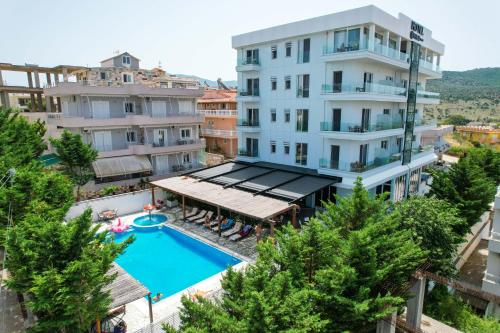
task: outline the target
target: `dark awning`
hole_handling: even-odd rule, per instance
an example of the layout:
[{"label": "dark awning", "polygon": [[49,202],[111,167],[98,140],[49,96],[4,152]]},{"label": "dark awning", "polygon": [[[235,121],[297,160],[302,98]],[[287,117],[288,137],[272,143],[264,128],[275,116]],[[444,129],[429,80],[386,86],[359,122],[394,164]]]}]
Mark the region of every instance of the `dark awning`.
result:
[{"label": "dark awning", "polygon": [[139,173],[152,171],[152,166],[150,160],[145,156],[140,156],[132,155],[130,156],[126,156],[109,158],[105,158],[99,159],[92,163],[92,164],[96,177],[100,178]]}]

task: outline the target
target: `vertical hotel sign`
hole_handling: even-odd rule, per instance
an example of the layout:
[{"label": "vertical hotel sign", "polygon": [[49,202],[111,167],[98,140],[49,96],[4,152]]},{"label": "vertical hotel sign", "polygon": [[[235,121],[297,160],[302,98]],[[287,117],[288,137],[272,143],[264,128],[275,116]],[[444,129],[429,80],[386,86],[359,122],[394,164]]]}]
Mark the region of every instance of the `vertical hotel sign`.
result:
[{"label": "vertical hotel sign", "polygon": [[406,119],[405,124],[404,143],[402,164],[405,165],[411,163],[412,144],[414,133],[414,128],[416,109],[416,104],[418,80],[418,74],[421,50],[420,43],[424,41],[424,27],[412,20],[410,26],[410,35],[411,45],[409,61],[409,78],[408,82],[407,105]]}]

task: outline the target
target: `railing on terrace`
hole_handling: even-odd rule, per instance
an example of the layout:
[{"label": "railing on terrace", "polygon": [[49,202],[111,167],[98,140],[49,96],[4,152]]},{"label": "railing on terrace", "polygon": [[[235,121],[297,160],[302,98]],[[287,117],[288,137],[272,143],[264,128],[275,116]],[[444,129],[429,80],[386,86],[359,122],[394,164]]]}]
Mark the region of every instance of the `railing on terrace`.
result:
[{"label": "railing on terrace", "polygon": [[360,123],[341,122],[339,127],[334,125],[332,122],[320,122],[320,131],[325,131],[359,133],[364,133],[395,129],[403,128],[403,122],[400,120],[393,120],[391,121],[377,121],[377,123],[364,126]]},{"label": "railing on terrace", "polygon": [[415,126],[420,126],[435,125],[437,124],[435,120],[420,119],[416,119],[414,125]]},{"label": "railing on terrace", "polygon": [[219,129],[203,128],[202,130],[202,134],[205,135],[209,136],[211,135],[215,136],[228,137],[232,137],[237,136],[237,131],[235,130],[223,130]]},{"label": "railing on terrace", "polygon": [[258,151],[249,151],[245,149],[239,149],[238,152],[238,156],[247,157],[252,157],[254,158],[259,157]]},{"label": "railing on terrace", "polygon": [[319,163],[321,168],[326,168],[335,170],[351,172],[358,173],[362,173],[372,169],[392,163],[401,160],[401,153],[395,154],[387,154],[387,156],[380,156],[375,158],[371,161],[364,163],[358,161],[350,162],[351,163],[345,162],[333,161],[325,158],[321,158]]},{"label": "railing on terrace", "polygon": [[429,98],[432,99],[438,99],[440,98],[440,94],[435,92],[431,92],[417,89],[417,97]]},{"label": "railing on terrace", "polygon": [[238,119],[237,119],[237,126],[248,127],[259,127],[260,125],[259,121],[257,120]]},{"label": "railing on terrace", "polygon": [[197,113],[200,114],[207,116],[226,116],[228,117],[233,116],[237,116],[237,110],[197,110]]},{"label": "railing on terrace", "polygon": [[198,83],[189,84],[185,82],[179,83],[175,83],[173,87],[168,87],[164,84],[158,84],[157,82],[149,81],[145,81],[145,83],[139,83],[135,82],[125,83],[117,81],[111,80],[78,80],[80,81],[62,82],[53,82],[49,84],[48,83],[44,85],[44,88],[48,88],[55,87],[61,85],[77,85],[81,86],[104,87],[123,87],[129,85],[140,85],[152,88],[157,88],[170,89],[174,88],[193,89],[199,89],[200,87]]},{"label": "railing on terrace", "polygon": [[202,139],[177,139],[175,140],[168,140],[162,141],[146,140],[147,144],[151,144],[154,147],[165,147],[181,145],[194,144],[200,144],[202,143]]},{"label": "railing on terrace", "polygon": [[237,64],[240,65],[259,65],[260,63],[258,58],[245,58],[247,57],[238,59]]},{"label": "railing on terrace", "polygon": [[362,83],[358,84],[337,84],[333,85],[329,84],[322,84],[322,93],[325,94],[348,93],[366,93],[379,94],[399,96],[406,96],[406,88],[392,85],[388,85],[372,83],[367,83],[365,84]]},{"label": "railing on terrace", "polygon": [[427,145],[425,146],[420,146],[413,148],[412,149],[412,156],[419,155],[417,154],[425,153],[434,152],[434,146],[432,145]]},{"label": "railing on terrace", "polygon": [[244,90],[240,90],[239,92],[239,96],[245,97],[248,96],[253,96],[258,97],[259,95],[259,89],[254,89],[250,91]]}]

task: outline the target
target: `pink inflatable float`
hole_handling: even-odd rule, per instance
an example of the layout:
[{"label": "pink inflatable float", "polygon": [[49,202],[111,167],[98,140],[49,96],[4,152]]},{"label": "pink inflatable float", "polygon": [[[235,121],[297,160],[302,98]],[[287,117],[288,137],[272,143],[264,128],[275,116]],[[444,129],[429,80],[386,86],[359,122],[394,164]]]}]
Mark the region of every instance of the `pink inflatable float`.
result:
[{"label": "pink inflatable float", "polygon": [[117,224],[113,225],[112,224],[111,231],[113,232],[120,233],[118,232],[123,232],[129,228],[129,226],[122,223],[121,219],[119,217],[118,220]]}]

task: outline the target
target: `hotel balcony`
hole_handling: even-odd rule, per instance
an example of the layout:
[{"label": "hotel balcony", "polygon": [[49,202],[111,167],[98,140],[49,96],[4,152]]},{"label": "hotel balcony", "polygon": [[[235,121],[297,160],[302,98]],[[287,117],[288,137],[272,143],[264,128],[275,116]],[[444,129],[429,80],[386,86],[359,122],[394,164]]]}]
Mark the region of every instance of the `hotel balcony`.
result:
[{"label": "hotel balcony", "polygon": [[197,114],[203,115],[206,117],[229,118],[233,118],[237,116],[237,110],[197,110]]},{"label": "hotel balcony", "polygon": [[245,58],[241,59],[238,59],[238,63],[236,67],[236,71],[238,72],[251,71],[259,71],[260,69],[260,64],[259,59],[251,58]]},{"label": "hotel balcony", "polygon": [[202,124],[204,120],[203,116],[195,114],[184,115],[180,114],[167,115],[166,117],[152,117],[148,115],[128,115],[123,117],[107,118],[103,119],[97,118],[73,117],[66,117],[61,114],[58,118],[51,119],[51,122],[56,124],[64,128],[82,128],[105,127],[120,127],[137,126],[160,125],[173,125]]},{"label": "hotel balcony", "polygon": [[500,233],[493,230],[491,232],[491,236],[488,243],[488,250],[495,253],[499,253],[500,255]]},{"label": "hotel balcony", "polygon": [[[331,45],[324,46],[322,60],[327,62],[360,59],[367,59],[386,63],[401,69],[409,69],[409,55],[396,49],[380,44],[375,44],[371,50],[366,41],[361,45],[357,42],[348,43],[347,46],[340,46],[336,47]],[[435,63],[420,59],[419,72],[428,76],[431,78],[441,78],[441,68]]]},{"label": "hotel balcony", "polygon": [[[401,153],[391,152],[387,149],[377,148],[375,152],[375,156],[372,160],[365,163],[362,163],[358,161],[346,162],[332,161],[326,158],[321,158],[319,161],[319,168],[320,173],[335,175],[340,175],[343,173],[347,175],[351,174],[355,177],[360,174],[364,174],[363,177],[369,174],[401,165],[402,151]],[[433,146],[425,146],[412,149],[412,162],[428,156],[435,160],[435,156]]]},{"label": "hotel balcony", "polygon": [[403,123],[400,119],[389,119],[387,120],[382,120],[378,121],[374,124],[364,126],[360,123],[353,123],[343,122],[336,126],[331,122],[321,122],[320,124],[321,136],[334,139],[353,140],[363,140],[361,141],[378,139],[390,136],[400,135],[404,134]]},{"label": "hotel balcony", "polygon": [[259,132],[260,130],[260,125],[259,121],[253,120],[242,119],[238,119],[237,122],[238,131],[252,133]]},{"label": "hotel balcony", "polygon": [[250,162],[254,162],[259,160],[259,155],[258,151],[254,151],[241,148],[240,149],[239,147],[237,156],[239,160]]},{"label": "hotel balcony", "polygon": [[235,130],[226,130],[207,128],[202,128],[201,131],[202,131],[202,135],[206,137],[211,137],[230,138],[237,138],[237,131]]},{"label": "hotel balcony", "polygon": [[260,98],[259,89],[254,89],[252,90],[239,90],[238,93],[238,98],[237,96],[238,101],[245,102],[256,102],[260,101]]},{"label": "hotel balcony", "polygon": [[202,97],[204,93],[204,88],[196,86],[181,88],[166,88],[159,86],[150,86],[143,84],[137,84],[133,83],[127,84],[122,84],[114,82],[104,81],[85,81],[74,82],[61,82],[46,86],[43,93],[47,96],[55,96],[57,97],[75,95],[108,96],[139,96],[162,97]]},{"label": "hotel balcony", "polygon": [[440,102],[440,94],[435,92],[431,92],[423,90],[419,90],[417,87],[417,103],[428,104],[439,104]]},{"label": "hotel balcony", "polygon": [[377,101],[400,102],[404,102],[406,99],[406,88],[392,85],[388,85],[372,83],[358,83],[360,84],[352,83],[347,84],[335,84],[337,85],[325,84],[322,85],[322,95],[325,100],[360,100]]},{"label": "hotel balcony", "polygon": [[422,119],[415,119],[414,126],[414,132],[418,132],[417,133],[429,130],[434,128],[437,126],[435,121],[428,120]]},{"label": "hotel balcony", "polygon": [[120,146],[115,146],[109,145],[102,147],[98,154],[98,158],[115,157],[119,156],[134,155],[162,154],[171,153],[194,151],[205,149],[206,144],[204,139],[189,139],[185,140],[177,140],[176,142],[168,143],[151,143],[139,144],[124,144]]},{"label": "hotel balcony", "polygon": [[498,291],[500,287],[500,276],[495,274],[492,274],[487,271],[486,273],[485,271],[484,277],[482,281],[482,290],[493,294],[498,295]]}]

